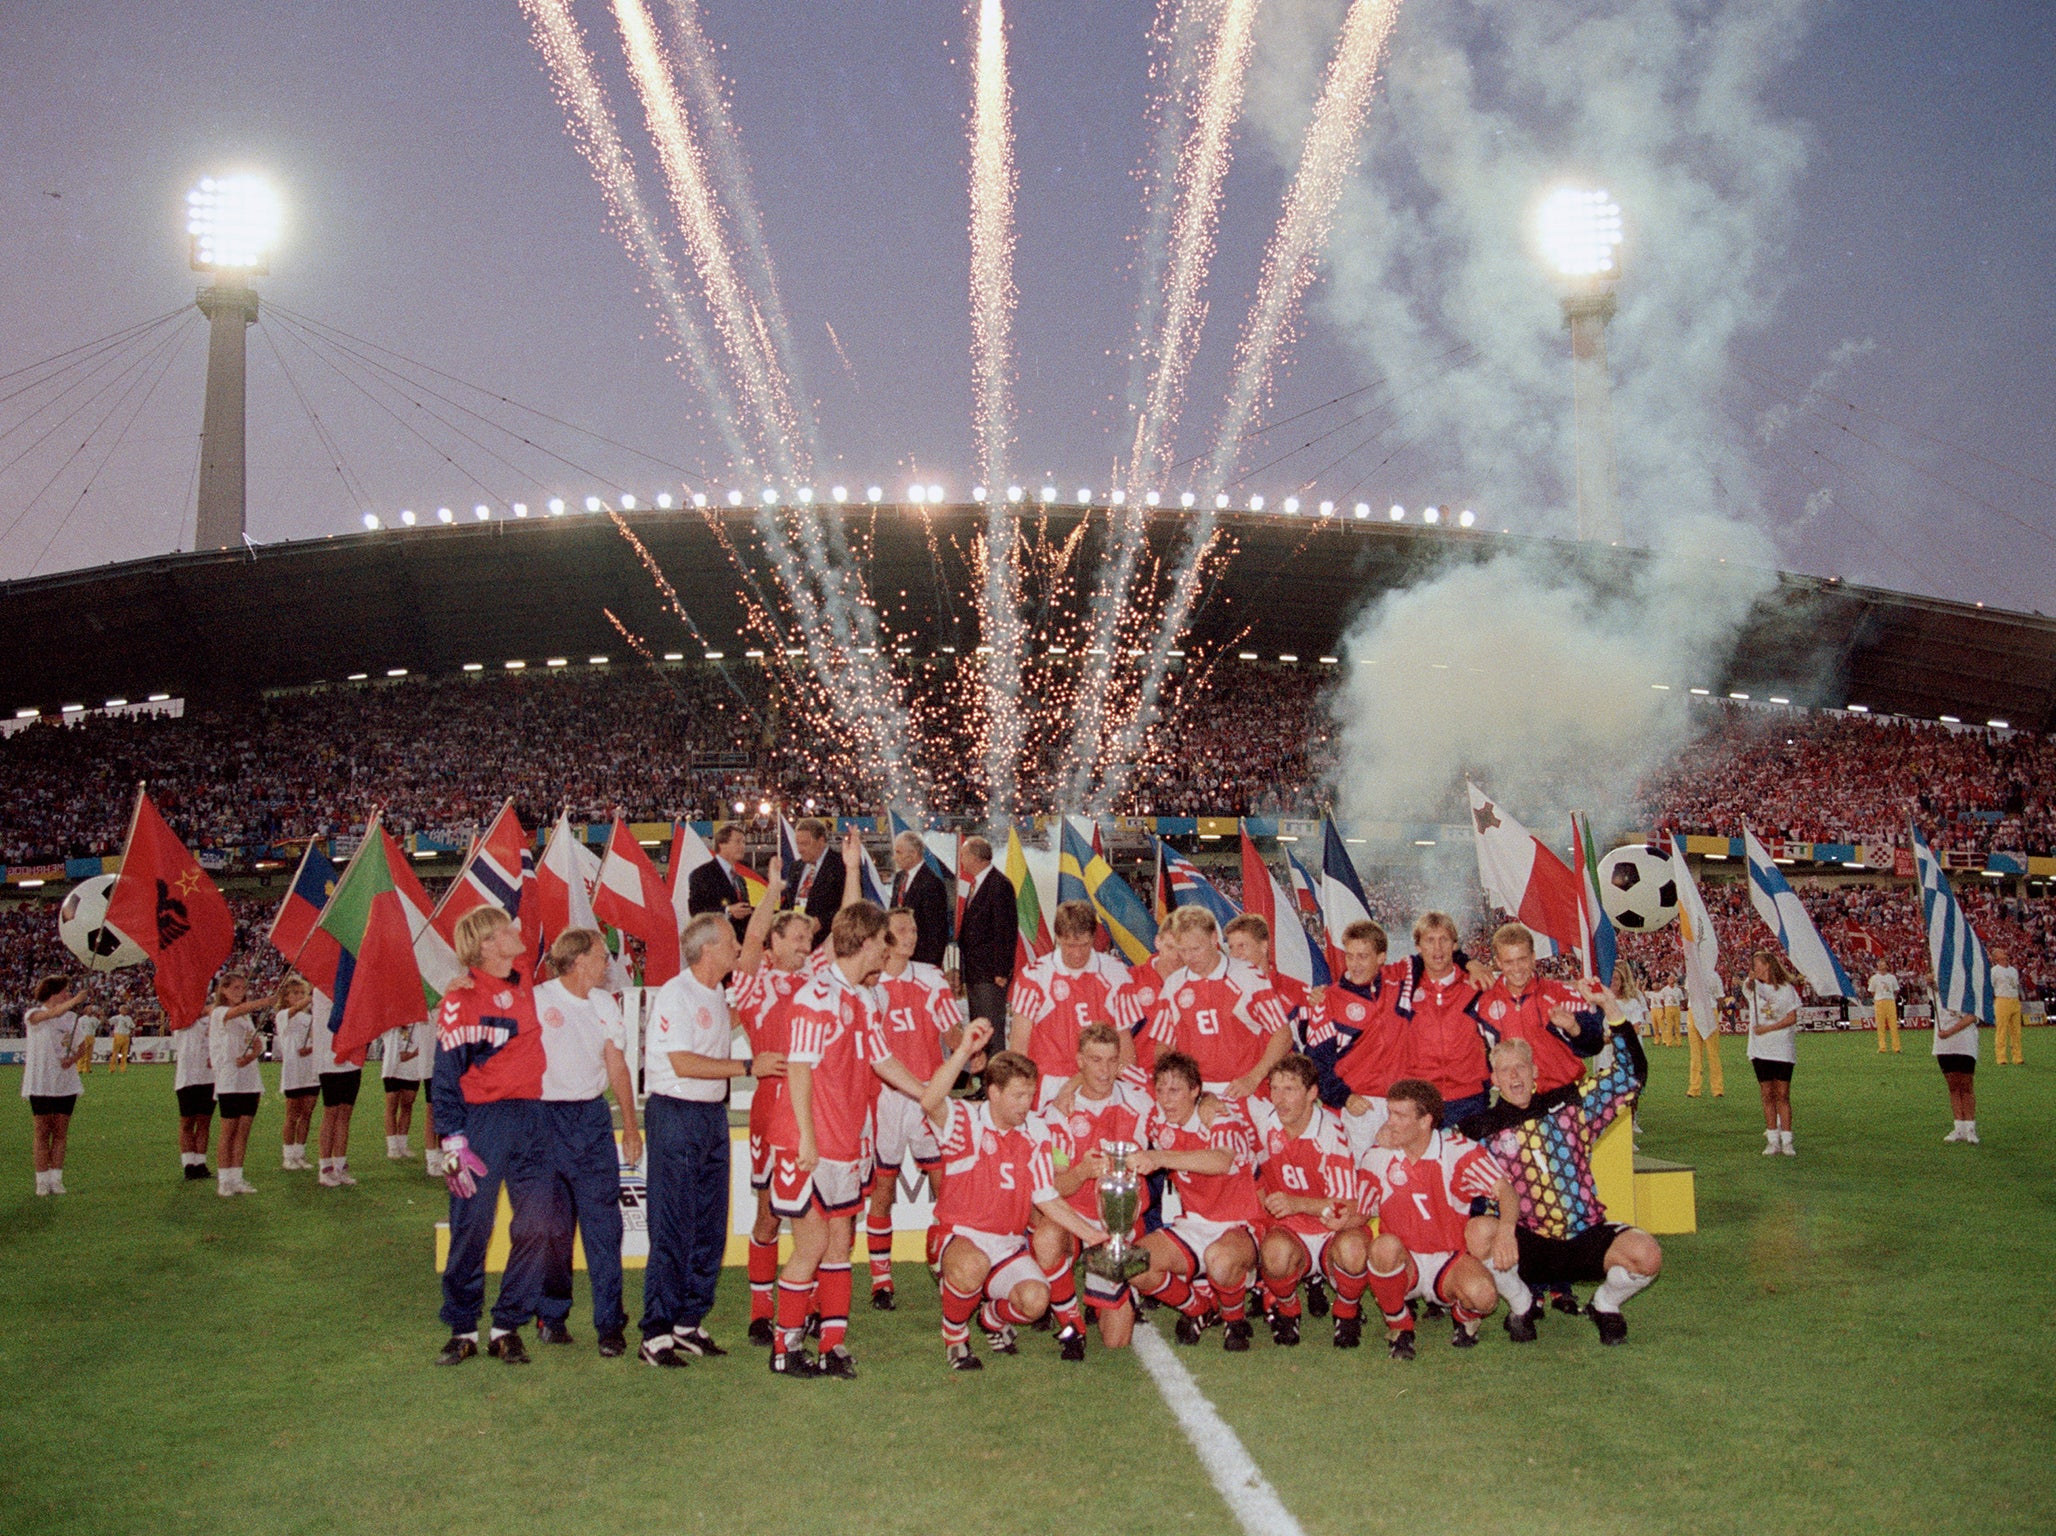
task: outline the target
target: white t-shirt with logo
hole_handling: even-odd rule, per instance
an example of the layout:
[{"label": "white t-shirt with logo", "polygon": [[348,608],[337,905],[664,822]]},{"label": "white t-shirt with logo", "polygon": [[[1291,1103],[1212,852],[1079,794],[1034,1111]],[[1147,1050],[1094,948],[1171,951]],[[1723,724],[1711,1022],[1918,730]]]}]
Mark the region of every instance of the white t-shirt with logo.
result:
[{"label": "white t-shirt with logo", "polygon": [[[557,979],[538,984],[534,992],[535,1011],[541,1024],[546,1060],[540,1097],[546,1101],[584,1101],[602,1097],[608,1088],[603,1047],[610,1043],[626,1054],[625,1021],[615,997],[596,986],[583,999],[574,995]],[[656,1093],[653,1065],[651,1091]]]},{"label": "white t-shirt with logo", "polygon": [[1759,1025],[1775,1022],[1796,1013],[1802,1003],[1797,990],[1788,984],[1764,984],[1752,980],[1743,984],[1750,1032],[1746,1054],[1750,1059],[1789,1063],[1796,1063],[1797,1022],[1784,1029],[1761,1035],[1754,1032]]},{"label": "white t-shirt with logo", "polygon": [[1896,998],[1899,990],[1899,984],[1896,977],[1890,973],[1880,971],[1872,975],[1869,980],[1869,990],[1874,1000],[1887,1000]]},{"label": "white t-shirt with logo", "polygon": [[[75,1095],[83,1092],[80,1076],[71,1059],[91,1032],[74,1012],[67,1011],[38,1023],[26,1023],[26,1064],[21,1091],[22,1098]],[[41,1005],[31,1004],[30,1011]]]},{"label": "white t-shirt with logo", "polygon": [[200,1085],[212,1086],[216,1080],[212,1063],[210,1015],[204,1014],[192,1024],[173,1033],[176,1058],[175,1090]]},{"label": "white t-shirt with logo", "polygon": [[669,1057],[674,1052],[689,1052],[719,1059],[730,1057],[732,1026],[726,995],[720,988],[703,986],[688,968],[662,986],[657,993],[644,1043],[646,1093],[705,1103],[724,1102],[729,1084],[724,1078],[681,1078],[673,1072]]},{"label": "white t-shirt with logo", "polygon": [[224,1006],[210,1009],[206,1026],[212,1067],[217,1095],[263,1093],[263,1081],[258,1056],[241,1066],[236,1063],[258,1042],[258,1032],[252,1015],[230,1018],[228,1008]]}]

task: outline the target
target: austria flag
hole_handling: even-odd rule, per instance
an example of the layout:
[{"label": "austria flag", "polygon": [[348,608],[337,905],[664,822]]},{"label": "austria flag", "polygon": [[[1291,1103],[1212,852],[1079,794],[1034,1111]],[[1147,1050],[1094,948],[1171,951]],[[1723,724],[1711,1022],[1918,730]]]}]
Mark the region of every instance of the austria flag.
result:
[{"label": "austria flag", "polygon": [[671,897],[664,882],[623,819],[617,813],[593,894],[593,909],[597,917],[642,940],[645,950],[644,986],[658,987],[678,974],[681,967],[679,939]]},{"label": "austria flag", "polygon": [[1585,926],[1580,882],[1569,866],[1472,784],[1467,784],[1481,884],[1488,898],[1506,913],[1524,923],[1536,936],[1538,956],[1581,950]]}]

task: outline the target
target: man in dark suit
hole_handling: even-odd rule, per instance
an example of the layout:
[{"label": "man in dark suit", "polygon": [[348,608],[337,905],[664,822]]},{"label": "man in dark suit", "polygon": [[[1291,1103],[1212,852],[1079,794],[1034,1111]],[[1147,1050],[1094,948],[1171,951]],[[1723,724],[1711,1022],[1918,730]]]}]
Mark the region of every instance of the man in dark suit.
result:
[{"label": "man in dark suit", "polygon": [[1007,875],[992,866],[992,845],[981,836],[964,839],[960,852],[960,878],[970,884],[958,940],[960,971],[970,1019],[986,1019],[998,1040],[1006,1039],[1006,1003],[1015,961],[1019,926],[1016,892]]},{"label": "man in dark suit", "polygon": [[787,876],[783,908],[801,908],[816,919],[815,946],[827,941],[831,925],[842,904],[846,878],[845,860],[831,854],[828,841],[829,829],[826,821],[807,817],[794,825],[795,850],[800,863]]},{"label": "man in dark suit", "polygon": [[918,833],[905,830],[894,839],[892,856],[895,870],[890,896],[890,907],[909,909],[915,916],[917,939],[912,958],[917,962],[940,966],[952,936],[953,899],[941,878],[926,861],[924,844]]},{"label": "man in dark suit", "polygon": [[745,832],[739,824],[725,823],[715,827],[713,843],[714,859],[691,872],[688,882],[688,911],[690,915],[712,912],[724,913],[730,920],[740,943],[753,909],[741,874],[745,857]]}]

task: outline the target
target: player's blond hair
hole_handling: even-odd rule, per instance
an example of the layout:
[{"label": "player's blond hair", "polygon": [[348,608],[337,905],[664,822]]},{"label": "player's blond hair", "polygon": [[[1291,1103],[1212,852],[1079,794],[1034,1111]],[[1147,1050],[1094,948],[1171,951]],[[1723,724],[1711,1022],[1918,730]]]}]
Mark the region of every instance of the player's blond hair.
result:
[{"label": "player's blond hair", "polygon": [[481,958],[484,944],[492,935],[512,921],[507,913],[497,907],[481,906],[471,910],[457,920],[451,942],[458,961],[467,968],[477,967]]},{"label": "player's blond hair", "polygon": [[1633,963],[1622,959],[1616,965],[1611,982],[1611,987],[1617,997],[1623,1000],[1633,999],[1641,995],[1641,989],[1638,983]]},{"label": "player's blond hair", "polygon": [[1534,1060],[1532,1047],[1527,1040],[1519,1038],[1503,1038],[1494,1045],[1489,1054],[1490,1065],[1495,1069],[1510,1061],[1523,1061],[1532,1066]]},{"label": "player's blond hair", "polygon": [[1200,906],[1183,906],[1174,909],[1166,918],[1164,930],[1180,936],[1202,934],[1218,936],[1218,925],[1212,913]]},{"label": "player's blond hair", "polygon": [[1120,1044],[1120,1036],[1114,1026],[1103,1021],[1094,1021],[1083,1026],[1079,1033],[1079,1047],[1080,1053],[1088,1045],[1109,1047],[1118,1052]]},{"label": "player's blond hair", "polygon": [[1449,914],[1439,911],[1429,911],[1419,916],[1412,928],[1412,939],[1417,946],[1424,933],[1432,931],[1444,931],[1454,940],[1460,940],[1460,932],[1454,920]]},{"label": "player's blond hair", "polygon": [[1491,938],[1491,947],[1495,954],[1502,949],[1515,950],[1525,950],[1532,955],[1536,948],[1534,935],[1526,925],[1518,922],[1509,922],[1496,929]]}]

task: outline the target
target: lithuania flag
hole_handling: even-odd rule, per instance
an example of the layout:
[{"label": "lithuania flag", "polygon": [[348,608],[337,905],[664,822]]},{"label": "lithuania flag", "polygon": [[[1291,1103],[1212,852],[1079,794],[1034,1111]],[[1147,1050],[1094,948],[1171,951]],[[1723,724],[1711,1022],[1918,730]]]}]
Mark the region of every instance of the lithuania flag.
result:
[{"label": "lithuania flag", "polygon": [[1017,831],[1010,827],[1006,844],[1004,872],[1016,890],[1017,936],[1016,974],[1053,949],[1054,944],[1040,908],[1040,898]]},{"label": "lithuania flag", "polygon": [[387,1030],[420,1022],[426,1015],[423,987],[406,913],[389,860],[389,844],[375,819],[332,896],[315,931],[332,939],[340,952],[330,993],[334,1004],[329,1023],[334,1034],[333,1051],[338,1063],[361,1065],[368,1046]]}]

